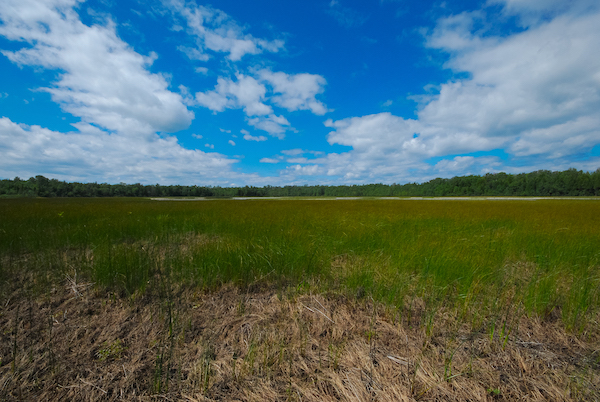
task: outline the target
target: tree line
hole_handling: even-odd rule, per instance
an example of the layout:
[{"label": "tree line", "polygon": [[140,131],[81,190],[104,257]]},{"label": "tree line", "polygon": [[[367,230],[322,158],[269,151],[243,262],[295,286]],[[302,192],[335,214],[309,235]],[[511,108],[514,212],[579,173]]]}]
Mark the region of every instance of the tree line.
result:
[{"label": "tree line", "polygon": [[297,185],[256,187],[252,186],[238,187],[163,185],[88,183],[68,182],[50,179],[40,175],[24,180],[18,178],[0,180],[0,196],[51,197],[180,197],[184,196],[205,197],[266,197],[301,196],[305,197],[318,196],[354,197],[367,196],[377,197],[394,196],[574,196],[600,196],[600,168],[592,173],[571,169],[564,171],[555,171],[541,170],[529,173],[514,174],[500,173],[454,177],[449,179],[439,178],[423,183],[347,185],[328,186],[324,185]]}]

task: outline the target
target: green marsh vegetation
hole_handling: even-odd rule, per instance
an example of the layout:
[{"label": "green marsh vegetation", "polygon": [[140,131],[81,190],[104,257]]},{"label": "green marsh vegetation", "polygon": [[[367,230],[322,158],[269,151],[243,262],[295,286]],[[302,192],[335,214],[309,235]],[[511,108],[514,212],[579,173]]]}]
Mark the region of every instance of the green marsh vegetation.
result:
[{"label": "green marsh vegetation", "polygon": [[[254,375],[270,383],[288,375],[278,388],[292,400],[303,391],[294,387],[292,361],[314,357],[315,370],[331,369],[343,379],[329,382],[341,394],[352,378],[349,359],[354,343],[339,327],[341,322],[364,322],[359,332],[371,366],[357,377],[371,390],[382,361],[403,368],[406,392],[417,400],[435,392],[442,399],[450,384],[475,379],[484,393],[490,389],[506,395],[528,392],[476,373],[477,358],[542,345],[523,336],[535,332],[523,324],[535,322],[539,331],[547,322],[580,342],[597,345],[600,292],[600,202],[595,200],[330,200],[246,200],[158,201],[137,198],[75,199],[0,199],[0,302],[8,306],[20,297],[27,301],[1,317],[7,347],[2,347],[0,369],[16,383],[32,362],[45,362],[46,372],[56,372],[57,327],[68,319],[74,303],[99,294],[97,307],[81,307],[83,315],[113,309],[112,304],[120,300],[140,315],[140,302],[158,306],[143,316],[160,325],[146,329],[144,349],[150,351],[146,386],[129,392],[164,394],[186,383],[194,385],[197,393],[214,396],[225,366],[232,368],[228,384],[242,384]],[[128,379],[128,370],[122,362],[134,353],[134,337],[117,328],[113,332],[77,333],[95,346],[88,352],[96,364],[112,365]],[[560,391],[546,390],[549,395],[584,399],[597,386],[598,352],[588,346],[584,361],[587,372],[568,373]],[[301,303],[298,311],[281,308],[298,329],[292,335],[284,325],[267,331],[252,294],[271,307],[269,296]],[[228,327],[208,334],[200,331],[223,318],[214,318],[204,305],[231,315],[238,349],[220,349]],[[75,383],[104,399],[106,391],[91,377]],[[197,350],[192,367],[186,370],[183,345],[193,341]],[[35,303],[46,308],[44,322],[27,324]],[[36,327],[40,359],[31,352],[35,341],[22,335]],[[193,312],[202,312],[210,321],[195,326]],[[399,345],[395,356],[380,351],[381,345]],[[233,307],[218,306],[219,300],[232,293]],[[66,293],[61,304],[52,301],[57,289]],[[385,336],[387,327],[403,332],[400,337]],[[523,357],[513,359],[523,362],[522,373],[532,370]],[[131,325],[131,318],[118,319],[119,325]],[[28,377],[35,384],[36,375],[31,367]],[[336,306],[336,300],[346,300],[347,307]]]},{"label": "green marsh vegetation", "polygon": [[403,308],[407,298],[422,297],[428,309],[455,307],[468,321],[486,320],[480,315],[514,309],[543,317],[558,311],[567,327],[574,330],[583,330],[598,308],[600,277],[600,202],[579,200],[498,201],[376,200],[295,200],[160,202],[138,199],[21,199],[0,201],[0,248],[3,283],[17,273],[30,272],[40,292],[45,285],[75,274],[109,290],[128,295],[143,291],[149,282],[159,277],[175,282],[211,290],[228,283],[243,287],[270,284],[283,287],[310,285],[324,289],[346,289]]}]

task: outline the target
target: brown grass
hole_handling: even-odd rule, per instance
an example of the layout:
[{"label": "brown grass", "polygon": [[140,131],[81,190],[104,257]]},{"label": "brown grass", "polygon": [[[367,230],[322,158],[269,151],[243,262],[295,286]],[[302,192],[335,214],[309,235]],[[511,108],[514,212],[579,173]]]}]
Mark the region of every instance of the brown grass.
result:
[{"label": "brown grass", "polygon": [[20,289],[1,302],[0,327],[0,400],[81,401],[140,400],[176,400],[199,401],[217,400],[370,401],[487,401],[498,400],[549,401],[600,400],[599,341],[598,333],[578,337],[567,333],[555,315],[550,314],[545,321],[517,315],[503,334],[486,332],[459,323],[459,311],[438,310],[433,317],[424,316],[423,300],[414,299],[403,309],[395,309],[374,302],[368,296],[337,293],[322,294],[265,288],[244,290],[229,286],[207,293],[184,288],[155,287],[136,297],[123,298],[101,293],[88,283],[70,275],[62,286],[51,289],[45,295],[33,297]]}]

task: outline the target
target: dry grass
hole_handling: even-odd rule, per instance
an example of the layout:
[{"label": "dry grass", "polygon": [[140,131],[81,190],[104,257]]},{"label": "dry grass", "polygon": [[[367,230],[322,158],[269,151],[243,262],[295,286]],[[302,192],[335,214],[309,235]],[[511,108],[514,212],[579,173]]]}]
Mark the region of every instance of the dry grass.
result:
[{"label": "dry grass", "polygon": [[0,400],[80,401],[135,400],[182,400],[193,401],[226,400],[256,401],[262,400],[327,401],[502,400],[547,401],[600,400],[599,341],[597,332],[578,337],[568,334],[559,320],[551,314],[543,321],[523,315],[515,316],[508,329],[486,332],[460,324],[457,311],[437,310],[434,317],[425,316],[422,299],[413,300],[402,310],[374,302],[371,298],[339,293],[313,294],[308,290],[266,288],[243,290],[228,285],[211,292],[199,292],[188,288],[154,287],[137,297],[122,298],[102,293],[72,275],[45,295],[32,298],[19,289],[2,302],[0,321]]}]

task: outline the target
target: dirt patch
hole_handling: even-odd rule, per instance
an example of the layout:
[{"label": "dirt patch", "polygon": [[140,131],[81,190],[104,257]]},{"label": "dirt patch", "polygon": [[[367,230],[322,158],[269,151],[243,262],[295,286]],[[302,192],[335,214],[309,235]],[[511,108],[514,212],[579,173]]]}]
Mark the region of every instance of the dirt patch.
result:
[{"label": "dirt patch", "polygon": [[600,396],[599,343],[597,337],[578,338],[565,332],[558,322],[543,322],[536,318],[520,317],[512,331],[482,332],[460,325],[452,312],[439,310],[433,318],[434,325],[426,326],[427,318],[375,303],[367,296],[358,298],[336,293],[324,294],[298,293],[290,290],[266,289],[251,294],[228,286],[212,292],[201,292],[190,288],[152,289],[134,297],[120,298],[98,291],[70,276],[63,285],[44,295],[32,297],[18,290],[3,300],[0,320],[0,400],[92,401],[129,400],[252,400],[353,401],[578,400],[597,400]]}]

